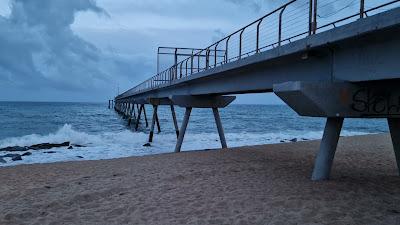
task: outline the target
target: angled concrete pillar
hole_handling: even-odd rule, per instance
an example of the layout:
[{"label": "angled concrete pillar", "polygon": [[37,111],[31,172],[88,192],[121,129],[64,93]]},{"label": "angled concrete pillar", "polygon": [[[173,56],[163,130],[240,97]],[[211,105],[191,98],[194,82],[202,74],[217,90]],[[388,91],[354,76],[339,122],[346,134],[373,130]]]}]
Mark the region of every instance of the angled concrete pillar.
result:
[{"label": "angled concrete pillar", "polygon": [[171,111],[172,116],[175,130],[177,137],[178,139],[179,135],[179,130],[176,116],[175,109],[173,105],[170,105]]},{"label": "angled concrete pillar", "polygon": [[157,105],[153,105],[153,113],[151,125],[149,136],[148,142],[152,142],[153,141],[154,129],[156,121],[157,113],[158,106]]},{"label": "angled concrete pillar", "polygon": [[156,117],[156,121],[158,133],[162,132],[161,131],[159,119],[158,114],[157,112]]},{"label": "angled concrete pillar", "polygon": [[342,127],[344,118],[327,118],[327,120],[324,132],[319,151],[316,158],[314,168],[312,175],[312,180],[316,181],[329,179],[330,174],[334,158]]},{"label": "angled concrete pillar", "polygon": [[212,108],[218,132],[219,135],[222,148],[227,148],[227,146],[226,141],[222,124],[219,113],[218,108]]},{"label": "angled concrete pillar", "polygon": [[148,126],[148,121],[146,111],[145,105],[143,104],[142,103],[143,112],[145,120],[146,126],[147,128]]},{"label": "angled concrete pillar", "polygon": [[139,108],[138,114],[135,126],[135,130],[137,131],[139,126],[140,120],[142,109],[143,108],[138,106]]},{"label": "angled concrete pillar", "polygon": [[175,150],[176,153],[180,152],[181,150],[182,145],[184,137],[186,131],[190,116],[192,109],[192,107],[186,107],[185,114],[181,127],[178,138]]},{"label": "angled concrete pillar", "polygon": [[179,131],[178,139],[176,147],[175,152],[180,152],[183,140],[189,119],[192,108],[212,108],[221,142],[222,147],[225,148],[227,147],[222,125],[219,114],[218,108],[223,108],[227,106],[235,100],[236,96],[188,96],[182,95],[184,96],[171,96],[170,99],[175,105],[186,108],[184,119],[182,123],[181,128]]},{"label": "angled concrete pillar", "polygon": [[392,142],[397,164],[399,174],[400,176],[400,118],[388,118],[388,123],[390,131]]},{"label": "angled concrete pillar", "polygon": [[132,105],[129,115],[128,124],[129,127],[131,124],[132,116],[133,116],[133,120],[136,121],[136,116],[132,114],[134,113],[132,112],[136,111],[134,109],[134,105]]}]

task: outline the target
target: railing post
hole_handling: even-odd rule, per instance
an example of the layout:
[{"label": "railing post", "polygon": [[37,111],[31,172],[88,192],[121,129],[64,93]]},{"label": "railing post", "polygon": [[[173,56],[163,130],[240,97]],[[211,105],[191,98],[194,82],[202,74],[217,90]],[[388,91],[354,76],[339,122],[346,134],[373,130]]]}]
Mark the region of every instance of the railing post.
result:
[{"label": "railing post", "polygon": [[262,23],[263,19],[261,19],[257,25],[257,30],[256,45],[256,53],[259,53],[260,52],[259,45],[259,35],[260,31],[259,31],[261,23]]},{"label": "railing post", "polygon": [[309,0],[309,28],[308,35],[311,35],[312,34],[313,26],[313,0]]},{"label": "railing post", "polygon": [[217,65],[217,53],[219,42],[217,42],[214,49],[214,67],[218,66]]},{"label": "railing post", "polygon": [[318,10],[318,0],[312,0],[314,1],[313,10],[313,32],[311,33],[316,34],[317,28],[317,20],[318,12],[317,14]]},{"label": "railing post", "polygon": [[210,50],[208,47],[206,50],[206,62],[205,69],[208,69],[209,67],[209,56]]},{"label": "railing post", "polygon": [[284,12],[286,8],[286,6],[283,8],[282,9],[279,15],[279,29],[278,42],[278,46],[281,46],[282,34],[282,17]]},{"label": "railing post", "polygon": [[193,56],[194,53],[192,49],[191,58],[191,74],[193,74],[193,66],[194,54]]},{"label": "railing post", "polygon": [[365,4],[365,0],[360,0],[360,18],[364,18]]},{"label": "railing post", "polygon": [[202,52],[201,50],[198,54],[198,58],[197,67],[197,72],[200,72],[200,57],[202,53]]},{"label": "railing post", "polygon": [[188,74],[188,61],[189,61],[187,58],[185,65],[186,63],[185,68],[186,71],[185,76],[189,75]]},{"label": "railing post", "polygon": [[180,78],[182,78],[182,68],[183,62],[181,62],[180,65]]},{"label": "railing post", "polygon": [[239,48],[239,54],[238,58],[241,59],[242,53],[242,36],[245,29],[242,29],[242,31],[240,33]]},{"label": "railing post", "polygon": [[225,59],[225,63],[229,62],[228,61],[228,53],[229,45],[229,41],[231,37],[232,36],[228,36],[227,41],[226,39],[226,44]]}]

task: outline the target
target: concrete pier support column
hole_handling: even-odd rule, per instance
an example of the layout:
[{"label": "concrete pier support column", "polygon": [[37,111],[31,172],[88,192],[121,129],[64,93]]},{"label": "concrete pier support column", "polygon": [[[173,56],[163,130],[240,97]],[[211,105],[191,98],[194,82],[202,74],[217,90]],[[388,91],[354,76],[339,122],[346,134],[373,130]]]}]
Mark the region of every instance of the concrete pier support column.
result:
[{"label": "concrete pier support column", "polygon": [[156,121],[158,133],[162,132],[161,131],[159,119],[158,114],[157,112],[156,117]]},{"label": "concrete pier support column", "polygon": [[129,110],[130,104],[129,103],[125,103],[124,116],[125,119],[126,117],[127,119]]},{"label": "concrete pier support column", "polygon": [[142,104],[143,112],[146,125],[147,128],[149,124],[148,125],[148,121],[146,112],[146,108],[144,104]]},{"label": "concrete pier support column", "polygon": [[132,104],[132,106],[130,110],[129,115],[128,126],[132,125],[131,124],[132,116],[134,116],[134,118],[132,119],[136,120],[136,118],[133,114],[134,110],[134,104]]},{"label": "concrete pier support column", "polygon": [[108,103],[108,109],[111,109],[111,100],[109,100]]},{"label": "concrete pier support column", "polygon": [[141,114],[142,112],[142,107],[139,107],[138,115],[137,118],[135,126],[135,130],[137,131],[139,126]]},{"label": "concrete pier support column", "polygon": [[222,148],[227,148],[227,146],[226,141],[222,124],[219,113],[218,108],[212,108],[215,120],[219,135]]},{"label": "concrete pier support column", "polygon": [[157,113],[158,106],[157,105],[153,105],[153,113],[151,125],[149,136],[148,142],[152,142],[153,141],[154,129],[156,121]]},{"label": "concrete pier support column", "polygon": [[189,120],[192,109],[192,107],[186,107],[184,118],[182,123],[181,128],[179,132],[179,134],[175,150],[176,154],[177,153],[181,151],[181,149],[184,137]]},{"label": "concrete pier support column", "polygon": [[172,116],[175,130],[177,137],[178,139],[179,135],[179,129],[176,116],[174,105],[170,105],[171,111]]},{"label": "concrete pier support column", "polygon": [[316,181],[325,180],[329,179],[330,174],[332,165],[340,135],[344,119],[345,118],[335,118],[331,117],[333,118],[328,118],[326,124],[322,140],[320,145],[320,149],[316,159],[314,169],[312,175],[312,180]]},{"label": "concrete pier support column", "polygon": [[400,118],[387,118],[390,131],[392,142],[397,164],[399,174],[400,176]]}]

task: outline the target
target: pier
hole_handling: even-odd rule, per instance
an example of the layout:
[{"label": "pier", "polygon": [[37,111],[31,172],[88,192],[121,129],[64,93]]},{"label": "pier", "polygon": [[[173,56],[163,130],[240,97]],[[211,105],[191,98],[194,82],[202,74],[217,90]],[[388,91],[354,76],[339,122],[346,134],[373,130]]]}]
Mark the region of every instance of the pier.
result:
[{"label": "pier", "polygon": [[[219,109],[226,107],[235,100],[235,95],[251,93],[266,93],[273,92],[301,116],[318,117],[326,118],[326,125],[312,176],[312,180],[325,180],[329,178],[344,118],[387,118],[398,166],[400,168],[400,29],[400,1],[383,1],[377,5],[366,8],[368,0],[357,0],[359,6],[356,12],[329,22],[320,22],[319,12],[325,0],[292,0],[273,11],[211,45],[205,48],[159,48],[158,54],[170,54],[174,56],[174,64],[163,71],[159,67],[156,75],[110,100],[108,108],[113,108],[138,130],[140,122],[143,118],[150,129],[148,141],[153,142],[155,127],[161,133],[157,107],[171,107],[171,118],[177,137],[175,152],[180,152],[192,110],[198,108],[212,109],[222,148],[227,148],[227,141],[224,134],[223,123],[220,118]],[[179,128],[175,112],[175,106],[186,108],[183,121]],[[149,125],[145,105],[150,105],[154,108]],[[166,49],[173,49],[172,53],[164,53]],[[293,15],[300,12],[300,17]]]}]

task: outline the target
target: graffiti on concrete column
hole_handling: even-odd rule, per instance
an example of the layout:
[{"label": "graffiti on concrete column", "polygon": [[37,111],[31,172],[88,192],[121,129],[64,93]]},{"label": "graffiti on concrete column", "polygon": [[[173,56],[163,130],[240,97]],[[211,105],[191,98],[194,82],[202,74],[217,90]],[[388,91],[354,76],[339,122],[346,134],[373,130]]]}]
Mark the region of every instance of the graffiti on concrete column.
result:
[{"label": "graffiti on concrete column", "polygon": [[354,92],[352,99],[351,109],[359,113],[365,114],[382,115],[400,115],[400,95],[398,91],[393,92],[389,90],[377,90],[367,87],[361,88]]}]

